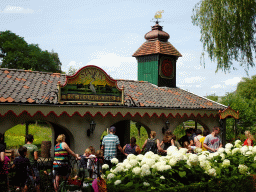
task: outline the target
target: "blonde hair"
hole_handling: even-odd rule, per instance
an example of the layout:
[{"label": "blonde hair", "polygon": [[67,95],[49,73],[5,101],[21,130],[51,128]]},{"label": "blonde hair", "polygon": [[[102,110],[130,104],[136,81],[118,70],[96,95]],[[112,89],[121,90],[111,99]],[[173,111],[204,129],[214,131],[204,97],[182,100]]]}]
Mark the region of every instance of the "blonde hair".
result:
[{"label": "blonde hair", "polygon": [[252,134],[251,135],[250,131],[245,131],[245,136],[250,139],[253,140],[254,140],[254,138]]},{"label": "blonde hair", "polygon": [[62,134],[58,136],[56,140],[57,143],[60,143],[65,141],[65,136],[66,135]]},{"label": "blonde hair", "polygon": [[91,151],[88,147],[85,151],[85,153],[87,153],[91,154]]},{"label": "blonde hair", "polygon": [[154,138],[155,138],[156,134],[156,132],[155,131],[151,131],[150,135]]}]

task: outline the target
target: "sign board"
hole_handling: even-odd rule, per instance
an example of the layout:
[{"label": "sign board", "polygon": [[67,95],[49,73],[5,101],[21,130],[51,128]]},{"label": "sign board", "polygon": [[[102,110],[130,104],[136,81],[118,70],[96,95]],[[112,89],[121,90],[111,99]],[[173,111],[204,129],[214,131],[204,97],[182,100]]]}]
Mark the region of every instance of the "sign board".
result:
[{"label": "sign board", "polygon": [[123,104],[123,100],[124,94],[123,95],[124,90],[117,87],[117,81],[113,79],[108,75],[107,75],[105,71],[98,67],[90,65],[91,66],[86,66],[80,69],[77,73],[72,76],[66,76],[66,81],[64,85],[58,84],[59,93],[58,97],[60,102],[73,102],[80,103],[84,102],[89,103],[108,103]]},{"label": "sign board", "polygon": [[222,111],[219,111],[220,119],[224,119],[228,117],[232,117],[236,119],[239,119],[239,114],[238,110],[237,112],[232,109],[230,108],[232,107],[229,107],[224,110]]}]

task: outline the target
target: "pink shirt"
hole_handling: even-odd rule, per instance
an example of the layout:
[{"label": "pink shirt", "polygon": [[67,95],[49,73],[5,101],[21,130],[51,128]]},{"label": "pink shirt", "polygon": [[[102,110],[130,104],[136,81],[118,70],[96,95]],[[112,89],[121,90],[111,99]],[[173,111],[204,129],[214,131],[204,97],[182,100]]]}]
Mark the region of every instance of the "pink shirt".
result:
[{"label": "pink shirt", "polygon": [[10,162],[10,160],[6,155],[4,161],[3,169],[6,175],[7,173],[8,175],[8,162]]}]

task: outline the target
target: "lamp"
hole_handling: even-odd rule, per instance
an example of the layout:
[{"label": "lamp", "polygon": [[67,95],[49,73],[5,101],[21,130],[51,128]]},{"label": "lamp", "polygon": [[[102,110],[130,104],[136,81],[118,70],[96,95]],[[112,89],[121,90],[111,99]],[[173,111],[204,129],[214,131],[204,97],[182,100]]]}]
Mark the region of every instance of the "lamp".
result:
[{"label": "lamp", "polygon": [[91,136],[89,135],[93,134],[94,131],[96,126],[96,123],[92,120],[90,124],[90,127],[87,131],[87,136]]},{"label": "lamp", "polygon": [[169,128],[170,121],[169,123],[168,119],[165,123],[165,127],[162,128],[162,133],[165,134],[165,133]]}]

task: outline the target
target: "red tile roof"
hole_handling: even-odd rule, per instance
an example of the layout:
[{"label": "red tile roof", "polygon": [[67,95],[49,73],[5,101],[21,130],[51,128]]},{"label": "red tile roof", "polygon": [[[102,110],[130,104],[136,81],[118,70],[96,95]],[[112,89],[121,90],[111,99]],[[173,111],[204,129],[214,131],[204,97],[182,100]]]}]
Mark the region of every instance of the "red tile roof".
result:
[{"label": "red tile roof", "polygon": [[169,42],[164,42],[157,40],[155,41],[147,41],[141,45],[139,49],[132,55],[134,57],[146,55],[157,54],[173,55],[174,56],[182,57],[182,56],[174,46]]},{"label": "red tile roof", "polygon": [[[131,98],[139,107],[162,108],[193,109],[200,109],[223,110],[228,107],[223,105],[179,88],[159,87],[153,84],[144,81],[122,80],[117,80],[118,87],[124,87],[125,102],[124,107],[128,107],[131,106]],[[57,85],[59,80],[63,85],[67,76],[61,74],[57,74],[44,72],[19,70],[13,69],[6,69],[0,68],[0,104],[9,103],[18,103],[35,104],[44,103],[46,99],[53,100],[54,92],[58,92]],[[85,103],[85,105],[110,105],[108,104],[93,104]],[[67,103],[56,103],[60,105],[64,105]],[[22,82],[16,79],[22,79]],[[73,105],[78,105],[78,103],[74,103]],[[53,94],[46,95],[51,92]],[[9,74],[11,78],[7,77]],[[48,82],[45,84],[41,82]]]}]

